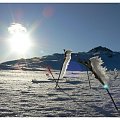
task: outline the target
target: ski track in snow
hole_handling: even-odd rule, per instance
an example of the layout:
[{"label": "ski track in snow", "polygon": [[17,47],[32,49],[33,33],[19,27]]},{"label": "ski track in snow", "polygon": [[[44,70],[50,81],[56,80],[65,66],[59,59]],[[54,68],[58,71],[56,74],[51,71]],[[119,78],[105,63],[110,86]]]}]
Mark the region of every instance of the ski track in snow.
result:
[{"label": "ski track in snow", "polygon": [[[117,117],[119,116],[110,98],[105,90],[103,89],[98,80],[97,80],[92,76],[90,76],[92,89],[89,88],[89,83],[88,81],[86,72],[67,72],[67,74],[64,80],[60,80],[59,85],[62,89],[55,89],[55,83],[53,82],[48,82],[45,71],[32,71],[6,70],[2,71],[1,69],[0,74],[0,117],[8,117],[6,116],[13,117],[66,117],[83,117],[83,116],[87,117],[91,116],[92,117]],[[110,87],[110,91],[120,111],[120,71],[117,79],[115,80],[111,78],[109,82]],[[32,83],[32,79],[35,79],[41,81],[40,83]],[[58,72],[53,72],[53,73],[57,79],[58,76]]]}]

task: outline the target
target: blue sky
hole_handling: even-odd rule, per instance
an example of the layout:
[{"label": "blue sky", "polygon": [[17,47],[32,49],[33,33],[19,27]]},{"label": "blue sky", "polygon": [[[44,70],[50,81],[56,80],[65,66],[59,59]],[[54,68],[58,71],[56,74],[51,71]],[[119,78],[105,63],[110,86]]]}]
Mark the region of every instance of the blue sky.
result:
[{"label": "blue sky", "polygon": [[1,2],[0,7],[0,50],[1,48],[0,55],[0,61],[15,59],[18,57],[20,58],[21,56],[13,54],[9,54],[9,47],[8,49],[9,44],[6,39],[10,36],[7,30],[11,23],[16,22],[21,24],[25,26],[30,33],[30,37],[31,37],[34,44],[35,44],[34,48],[32,48],[26,56],[27,57],[41,56],[51,54],[58,52],[59,53],[63,53],[63,49],[70,49],[74,52],[88,51],[93,48],[98,46],[102,46],[107,47],[113,50],[114,51],[120,51],[119,47],[120,43],[120,4],[81,4],[83,3],[77,4],[39,4],[41,3],[33,4],[20,4],[22,3],[15,4],[9,3],[11,4],[2,4]]}]

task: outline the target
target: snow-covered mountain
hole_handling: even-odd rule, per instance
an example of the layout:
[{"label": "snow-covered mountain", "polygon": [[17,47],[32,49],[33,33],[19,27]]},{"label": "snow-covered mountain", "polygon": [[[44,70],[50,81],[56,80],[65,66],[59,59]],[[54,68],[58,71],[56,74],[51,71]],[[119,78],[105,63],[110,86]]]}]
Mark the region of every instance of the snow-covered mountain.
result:
[{"label": "snow-covered mountain", "polygon": [[[72,57],[70,63],[68,67],[68,70],[79,70],[83,71],[87,69],[82,65],[78,63],[78,59],[84,60],[88,60],[90,58],[94,56],[100,56],[104,62],[104,66],[106,66],[108,70],[114,70],[115,67],[118,70],[120,70],[120,52],[114,52],[108,48],[99,46],[99,47],[94,48],[87,52],[84,52],[72,53]],[[64,54],[57,53],[53,53],[55,54],[41,57],[36,57],[28,59],[22,59],[10,61],[5,62],[0,64],[0,69],[20,69],[22,68],[24,70],[41,70],[41,69],[49,66],[50,67],[53,69],[59,70],[61,67],[63,62]]]}]

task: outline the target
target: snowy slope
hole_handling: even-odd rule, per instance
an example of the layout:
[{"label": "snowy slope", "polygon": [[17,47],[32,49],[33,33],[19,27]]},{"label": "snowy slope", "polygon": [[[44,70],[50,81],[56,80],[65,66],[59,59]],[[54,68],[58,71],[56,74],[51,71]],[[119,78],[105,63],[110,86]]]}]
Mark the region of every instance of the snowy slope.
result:
[{"label": "snowy slope", "polygon": [[[67,72],[67,76],[66,79],[60,81],[58,85],[62,88],[60,89],[55,89],[55,83],[47,79],[46,72],[44,71],[32,71],[12,70],[1,70],[0,75],[0,117],[34,117],[68,117],[78,117],[82,116],[90,117],[88,116],[94,117],[92,116],[101,117],[115,117],[119,116],[111,101],[111,100],[107,93],[101,85],[98,80],[96,80],[92,75],[91,78],[90,76],[92,89],[89,88],[89,85],[86,72],[79,72],[79,71],[72,73],[74,72]],[[110,85],[110,91],[119,109],[120,109],[120,72],[119,75],[116,80],[112,79],[111,78]],[[32,83],[31,79],[35,79],[39,81],[39,83]],[[53,73],[56,79],[59,75],[55,73],[58,73],[60,71],[54,72]]]}]

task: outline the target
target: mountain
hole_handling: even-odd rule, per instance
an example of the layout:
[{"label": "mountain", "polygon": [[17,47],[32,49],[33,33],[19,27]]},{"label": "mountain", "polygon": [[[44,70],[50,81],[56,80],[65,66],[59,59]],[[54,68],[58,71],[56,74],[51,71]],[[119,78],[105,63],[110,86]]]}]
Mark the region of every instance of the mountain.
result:
[{"label": "mountain", "polygon": [[113,51],[105,47],[99,46],[95,48],[94,48],[89,51],[89,53],[94,53],[92,54],[97,53],[104,53],[102,54],[107,53],[112,53]]},{"label": "mountain", "polygon": [[[57,53],[53,53],[55,54],[41,57],[36,57],[28,59],[21,59],[10,61],[5,62],[0,64],[0,69],[8,69],[12,70],[15,69],[32,70],[43,70],[43,68],[50,67],[53,69],[59,70],[61,67],[63,62],[64,54]],[[106,66],[108,70],[114,70],[115,67],[118,70],[120,70],[120,52],[115,52],[105,47],[99,46],[95,48],[94,48],[87,52],[84,52],[72,53],[72,57],[70,63],[68,67],[68,70],[78,70],[83,71],[87,69],[83,66],[84,65],[77,63],[78,59],[84,60],[88,60],[90,58],[94,56],[100,56],[104,62],[103,66]]]}]

